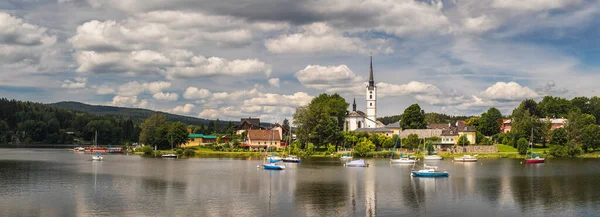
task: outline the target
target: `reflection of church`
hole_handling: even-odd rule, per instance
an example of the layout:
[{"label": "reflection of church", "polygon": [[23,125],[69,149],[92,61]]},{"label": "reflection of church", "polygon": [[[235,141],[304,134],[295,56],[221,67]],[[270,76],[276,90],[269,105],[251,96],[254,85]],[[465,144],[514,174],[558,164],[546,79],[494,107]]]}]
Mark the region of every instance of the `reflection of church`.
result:
[{"label": "reflection of church", "polygon": [[370,69],[369,84],[366,88],[366,115],[364,112],[356,110],[356,100],[354,99],[352,111],[348,112],[345,120],[344,131],[354,131],[358,129],[365,128],[371,129],[384,127],[384,124],[376,120],[377,116],[376,112],[377,108],[376,101],[377,103],[377,88],[374,83],[373,74],[373,69],[372,58],[371,56]]}]

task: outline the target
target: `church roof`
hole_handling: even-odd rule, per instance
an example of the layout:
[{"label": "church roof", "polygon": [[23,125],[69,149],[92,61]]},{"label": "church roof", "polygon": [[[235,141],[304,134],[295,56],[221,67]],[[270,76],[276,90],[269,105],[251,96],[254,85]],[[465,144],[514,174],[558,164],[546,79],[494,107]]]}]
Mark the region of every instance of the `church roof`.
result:
[{"label": "church roof", "polygon": [[392,132],[394,131],[388,129],[384,127],[379,127],[381,128],[359,128],[354,131],[357,132],[366,132],[370,133],[375,132],[382,133],[389,132],[387,133]]},{"label": "church roof", "polygon": [[366,117],[366,114],[364,112],[360,111],[350,111],[347,116],[350,117]]},{"label": "church roof", "polygon": [[400,121],[393,123],[391,123],[385,126],[387,128],[401,128],[400,123]]}]

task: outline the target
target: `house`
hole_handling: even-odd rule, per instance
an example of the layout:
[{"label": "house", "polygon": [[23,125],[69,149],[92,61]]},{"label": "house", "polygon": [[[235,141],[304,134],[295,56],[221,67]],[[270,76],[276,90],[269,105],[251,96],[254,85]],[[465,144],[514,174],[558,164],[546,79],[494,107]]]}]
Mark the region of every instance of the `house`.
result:
[{"label": "house", "polygon": [[204,143],[215,143],[217,139],[217,136],[213,135],[204,135],[203,140]]},{"label": "house", "polygon": [[184,144],[181,145],[182,148],[197,146],[206,145],[204,144],[212,143],[216,142],[216,138],[218,138],[214,135],[192,134],[188,134],[188,142]]},{"label": "house", "polygon": [[412,134],[416,134],[419,138],[423,138],[440,137],[442,133],[442,129],[406,129],[401,132],[400,135],[401,138],[406,138],[410,135]]},{"label": "house", "polygon": [[393,135],[399,135],[402,130],[400,125],[400,121],[393,123],[391,123],[389,124],[384,127],[388,129],[391,130]]},{"label": "house", "polygon": [[458,138],[458,133],[456,128],[451,128],[453,129],[447,129],[443,130],[441,135],[440,138],[442,139],[434,144],[436,149],[446,149],[454,147],[458,141],[459,137]]},{"label": "house", "polygon": [[383,127],[381,128],[359,128],[353,131],[358,133],[363,132],[365,132],[369,134],[380,134],[384,135],[388,137],[392,137],[394,135],[394,131],[391,130]]},{"label": "house", "polygon": [[[466,137],[470,144],[476,144],[476,136],[477,132],[475,126],[470,126],[466,125],[464,120],[460,120],[456,122],[456,128],[458,135],[459,138],[464,135]],[[458,143],[458,139],[455,141]],[[457,145],[461,145],[462,144],[457,144]]]},{"label": "house", "polygon": [[248,130],[263,130],[267,128],[265,128],[260,126],[260,119],[258,118],[252,118],[248,117],[250,118],[241,118],[240,124],[236,129],[236,134],[239,135]]},{"label": "house", "polygon": [[282,147],[281,146],[281,140],[280,133],[275,130],[247,130],[247,134],[243,145],[241,146],[247,147],[252,150],[253,149],[265,149],[271,146],[278,148]]},{"label": "house", "polygon": [[[564,118],[551,118],[547,117],[538,119],[542,122],[550,123],[551,125],[551,130],[564,127],[568,120],[563,117]],[[501,131],[501,132],[506,133],[510,132],[512,128],[511,125],[512,123],[512,119],[504,119],[500,127]]]}]

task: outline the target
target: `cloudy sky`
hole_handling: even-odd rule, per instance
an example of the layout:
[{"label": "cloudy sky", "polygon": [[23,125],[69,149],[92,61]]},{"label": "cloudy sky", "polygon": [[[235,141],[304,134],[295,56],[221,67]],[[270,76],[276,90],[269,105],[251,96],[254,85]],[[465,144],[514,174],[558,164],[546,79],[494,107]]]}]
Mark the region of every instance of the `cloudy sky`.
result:
[{"label": "cloudy sky", "polygon": [[373,53],[375,78],[379,93],[378,116],[400,114],[409,104],[418,103],[428,112],[441,112],[451,114],[478,114],[494,105],[505,114],[526,97],[538,99],[546,95],[567,97],[596,95],[599,78],[600,37],[600,3],[596,1],[574,0],[454,0],[450,1],[376,0],[35,0],[0,0],[0,96],[41,102],[78,101],[93,104],[146,108],[202,118],[236,120],[242,117],[260,117],[265,121],[280,121],[292,115],[296,107],[307,104],[315,96],[324,92],[339,93],[349,101],[356,97],[359,109],[364,110],[364,89],[368,78],[369,54]]}]

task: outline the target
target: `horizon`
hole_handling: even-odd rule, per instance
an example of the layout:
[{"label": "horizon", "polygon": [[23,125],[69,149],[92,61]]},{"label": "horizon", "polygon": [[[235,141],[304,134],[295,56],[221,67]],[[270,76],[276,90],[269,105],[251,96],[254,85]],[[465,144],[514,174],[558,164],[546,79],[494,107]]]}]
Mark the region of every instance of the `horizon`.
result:
[{"label": "horizon", "polygon": [[44,0],[32,2],[0,2],[0,45],[5,51],[0,57],[0,95],[18,100],[48,103],[71,101],[94,105],[139,108],[213,120],[237,121],[245,117],[257,117],[266,123],[282,122],[286,118],[291,121],[295,108],[309,103],[312,98],[322,93],[339,93],[350,105],[355,97],[358,110],[365,110],[365,89],[369,75],[369,56],[373,56],[374,83],[378,88],[378,117],[400,115],[408,105],[418,103],[424,111],[451,115],[478,116],[491,107],[498,108],[505,117],[525,99],[539,100],[548,95],[571,99],[577,96],[595,97],[598,66],[600,32],[594,28],[600,21],[600,8],[596,1],[535,1],[529,2],[492,0],[478,1],[329,1],[319,5],[306,1],[246,1],[242,4],[236,1],[154,1],[146,2],[106,0]]}]

